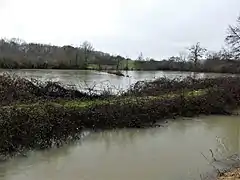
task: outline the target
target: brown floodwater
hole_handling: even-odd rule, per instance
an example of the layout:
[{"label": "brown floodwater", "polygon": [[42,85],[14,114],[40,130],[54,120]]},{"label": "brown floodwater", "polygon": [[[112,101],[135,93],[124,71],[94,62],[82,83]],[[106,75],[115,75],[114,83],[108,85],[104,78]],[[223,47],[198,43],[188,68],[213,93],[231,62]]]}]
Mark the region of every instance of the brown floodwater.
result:
[{"label": "brown floodwater", "polygon": [[[112,91],[113,93],[127,90],[130,86],[138,81],[149,80],[153,80],[157,78],[164,77],[171,79],[178,78],[184,78],[192,75],[192,72],[185,72],[163,71],[123,71],[124,74],[130,77],[121,77],[114,75],[102,72],[86,70],[55,70],[45,69],[37,70],[39,69],[17,70],[10,70],[0,69],[0,74],[5,73],[15,74],[15,75],[30,79],[33,78],[42,81],[57,81],[69,86],[72,86],[78,89],[87,91],[90,87],[97,91],[109,90],[110,92]],[[213,77],[226,76],[235,76],[237,75],[227,74],[205,73],[196,73],[196,77],[201,78]]]},{"label": "brown floodwater", "polygon": [[213,169],[202,155],[201,152],[211,161],[211,156],[209,149],[213,150],[215,158],[222,158],[227,157],[240,151],[240,116],[202,116],[197,118],[179,119],[174,121],[170,121],[167,126],[159,128],[143,129],[129,129],[108,131],[89,133],[79,142],[56,149],[52,149],[44,151],[33,151],[28,153],[26,157],[16,157],[0,164],[0,180],[98,180],[159,180],[200,179],[200,175],[210,171]]}]

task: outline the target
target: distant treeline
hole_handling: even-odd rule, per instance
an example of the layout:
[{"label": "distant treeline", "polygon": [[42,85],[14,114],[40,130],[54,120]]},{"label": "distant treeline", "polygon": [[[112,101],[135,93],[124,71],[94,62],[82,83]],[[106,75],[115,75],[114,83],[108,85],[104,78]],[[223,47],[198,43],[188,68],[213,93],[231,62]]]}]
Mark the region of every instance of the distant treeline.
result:
[{"label": "distant treeline", "polygon": [[198,43],[188,48],[177,56],[172,57],[161,61],[150,58],[144,58],[142,53],[140,53],[139,57],[135,59],[126,58],[119,55],[110,55],[110,54],[94,50],[92,44],[86,41],[78,47],[68,46],[58,46],[35,43],[27,43],[24,41],[16,38],[8,40],[9,39],[0,39],[0,68],[11,69],[76,69],[113,70],[161,70],[184,71],[211,72],[228,73],[240,73],[240,17],[238,17],[236,26],[229,26],[227,37],[225,39],[229,49],[223,49],[218,52],[209,52]]},{"label": "distant treeline", "polygon": [[40,68],[53,69],[87,69],[90,64],[98,65],[98,67],[102,65],[114,65],[116,60],[113,58],[117,58],[106,53],[98,52],[99,51],[94,51],[92,45],[88,42],[84,42],[80,47],[66,46],[62,46],[62,47],[44,44],[32,43],[27,43],[22,40],[14,38],[10,40],[4,39],[0,40],[0,68],[14,68],[12,69],[20,68],[25,68],[29,69],[33,68],[42,69]]}]

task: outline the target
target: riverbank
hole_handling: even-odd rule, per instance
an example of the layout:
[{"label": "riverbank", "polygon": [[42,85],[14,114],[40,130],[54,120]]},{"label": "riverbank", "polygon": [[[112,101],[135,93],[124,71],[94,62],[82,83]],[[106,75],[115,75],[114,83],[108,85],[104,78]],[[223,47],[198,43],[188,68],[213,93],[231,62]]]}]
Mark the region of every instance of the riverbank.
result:
[{"label": "riverbank", "polygon": [[20,152],[26,149],[39,149],[48,148],[56,145],[60,145],[65,142],[72,139],[78,139],[81,132],[85,130],[97,130],[123,128],[143,128],[155,126],[156,123],[167,118],[175,118],[179,116],[185,116],[190,117],[202,114],[231,114],[232,110],[236,109],[240,103],[240,78],[223,78],[199,80],[188,78],[181,81],[161,79],[152,82],[135,84],[129,91],[119,96],[113,95],[99,95],[83,93],[73,89],[67,89],[55,83],[48,83],[44,85],[40,83],[36,85],[29,81],[20,78],[12,79],[8,76],[1,76],[1,99],[2,97],[0,112],[0,134],[2,134],[0,142],[0,154]]},{"label": "riverbank", "polygon": [[[211,160],[206,159],[213,168],[214,169],[213,171],[203,175],[201,175],[201,179],[206,180],[239,180],[240,178],[240,159],[238,154],[232,154],[234,155],[221,159],[216,159],[213,157],[211,158],[213,158],[212,162]],[[213,156],[213,154],[211,155]],[[211,152],[212,154],[212,151]]]},{"label": "riverbank", "polygon": [[235,169],[225,173],[218,178],[218,180],[240,180],[240,168],[237,168]]}]

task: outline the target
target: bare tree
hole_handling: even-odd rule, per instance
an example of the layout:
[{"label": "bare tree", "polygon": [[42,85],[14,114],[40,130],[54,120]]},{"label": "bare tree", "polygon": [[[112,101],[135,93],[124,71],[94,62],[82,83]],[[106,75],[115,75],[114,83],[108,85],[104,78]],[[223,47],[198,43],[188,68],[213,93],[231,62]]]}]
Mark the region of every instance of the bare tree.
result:
[{"label": "bare tree", "polygon": [[222,49],[219,53],[221,57],[221,60],[232,60],[234,57],[234,53],[233,55],[232,51],[228,50],[230,49],[223,48]]},{"label": "bare tree", "polygon": [[189,60],[191,60],[193,62],[194,66],[194,72],[197,68],[197,66],[199,62],[200,58],[202,58],[206,51],[207,51],[206,49],[201,47],[199,41],[197,44],[193,45],[188,49],[189,51]]},{"label": "bare tree", "polygon": [[10,42],[20,45],[21,45],[27,42],[25,42],[25,41],[19,38],[12,38],[11,37]]},{"label": "bare tree", "polygon": [[91,43],[87,41],[85,41],[81,46],[82,50],[83,48],[84,54],[84,66],[86,67],[88,63],[89,58],[91,54],[94,49]]},{"label": "bare tree", "polygon": [[181,51],[179,54],[179,55],[176,59],[177,62],[179,63],[181,71],[182,70],[184,70],[184,68],[187,58],[187,53],[185,51]]},{"label": "bare tree", "polygon": [[187,53],[184,51],[182,51],[179,53],[179,57],[181,62],[185,62],[187,59]]},{"label": "bare tree", "polygon": [[138,57],[137,60],[140,61],[144,61],[143,53],[141,52]]},{"label": "bare tree", "polygon": [[228,34],[225,40],[227,43],[227,44],[231,46],[232,51],[236,57],[237,58],[239,58],[240,56],[240,15],[237,19],[237,24],[235,26],[231,26],[231,24],[228,29]]},{"label": "bare tree", "polygon": [[145,61],[150,61],[151,58],[150,57],[146,57]]}]

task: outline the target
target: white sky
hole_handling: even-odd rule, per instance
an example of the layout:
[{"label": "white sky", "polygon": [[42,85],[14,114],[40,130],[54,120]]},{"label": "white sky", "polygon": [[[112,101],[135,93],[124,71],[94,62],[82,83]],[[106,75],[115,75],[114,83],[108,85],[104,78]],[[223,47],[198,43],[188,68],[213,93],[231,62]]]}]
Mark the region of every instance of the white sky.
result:
[{"label": "white sky", "polygon": [[5,37],[10,38],[14,37],[26,40],[28,42],[37,42],[50,44],[63,45],[67,44],[74,45],[78,45],[85,40],[90,41],[96,49],[115,54],[136,58],[141,51],[144,56],[154,57],[158,59],[177,54],[188,46],[199,41],[202,45],[210,50],[218,50],[223,46],[227,28],[229,24],[234,24],[237,17],[240,13],[240,0],[0,0],[0,37]]}]

